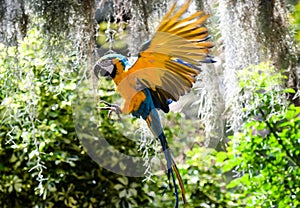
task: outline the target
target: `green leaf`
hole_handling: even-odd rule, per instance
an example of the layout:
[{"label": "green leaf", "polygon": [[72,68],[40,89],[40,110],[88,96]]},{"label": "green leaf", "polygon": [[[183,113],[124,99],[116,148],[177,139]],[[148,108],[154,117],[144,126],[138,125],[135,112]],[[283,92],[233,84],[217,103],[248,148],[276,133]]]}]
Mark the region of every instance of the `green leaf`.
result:
[{"label": "green leaf", "polygon": [[126,177],[119,177],[117,180],[121,182],[123,185],[127,186],[128,184],[128,178]]},{"label": "green leaf", "polygon": [[116,184],[115,186],[114,184],[114,189],[118,190],[123,189],[124,189],[124,185],[120,184]]},{"label": "green leaf", "polygon": [[125,198],[127,194],[127,190],[125,189],[124,189],[120,192],[119,193],[119,197],[121,198]]},{"label": "green leaf", "polygon": [[223,162],[224,160],[228,158],[228,154],[225,152],[218,152],[216,156],[216,162]]}]

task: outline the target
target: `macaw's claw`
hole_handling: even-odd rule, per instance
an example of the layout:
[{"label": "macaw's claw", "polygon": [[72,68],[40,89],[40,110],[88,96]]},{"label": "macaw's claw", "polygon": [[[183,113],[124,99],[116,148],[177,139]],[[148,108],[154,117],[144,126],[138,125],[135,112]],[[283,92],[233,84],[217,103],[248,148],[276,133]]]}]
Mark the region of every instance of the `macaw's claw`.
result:
[{"label": "macaw's claw", "polygon": [[109,103],[107,101],[101,100],[100,99],[100,103],[104,103],[105,107],[98,107],[97,109],[103,110],[107,110],[109,111],[108,114],[108,118],[110,118],[112,114],[112,112],[115,112],[117,115],[119,120],[121,120],[121,116],[120,115],[122,114],[122,110],[121,109],[118,105]]}]

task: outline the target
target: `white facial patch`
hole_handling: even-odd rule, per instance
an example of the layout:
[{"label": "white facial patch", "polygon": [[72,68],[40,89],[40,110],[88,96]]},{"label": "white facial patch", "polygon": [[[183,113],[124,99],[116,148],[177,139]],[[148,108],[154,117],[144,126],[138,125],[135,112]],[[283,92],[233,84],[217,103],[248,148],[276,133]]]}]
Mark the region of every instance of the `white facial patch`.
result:
[{"label": "white facial patch", "polygon": [[112,74],[114,67],[114,66],[111,60],[104,60],[99,63],[99,64],[101,68],[108,72],[110,73],[108,74]]}]

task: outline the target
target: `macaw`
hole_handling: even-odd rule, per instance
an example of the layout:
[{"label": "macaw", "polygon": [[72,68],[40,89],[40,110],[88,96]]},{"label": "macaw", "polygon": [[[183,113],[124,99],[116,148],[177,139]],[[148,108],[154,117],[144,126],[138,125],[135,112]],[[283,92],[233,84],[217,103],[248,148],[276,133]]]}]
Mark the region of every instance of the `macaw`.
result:
[{"label": "macaw", "polygon": [[169,104],[174,101],[178,101],[181,96],[189,92],[197,76],[200,72],[201,63],[214,63],[213,58],[209,54],[209,49],[213,47],[213,43],[209,41],[208,29],[202,25],[208,17],[203,11],[199,11],[187,17],[182,18],[189,6],[192,0],[189,0],[176,12],[176,3],[174,3],[163,19],[154,35],[152,39],[143,45],[134,64],[130,64],[126,56],[118,54],[108,54],[100,58],[95,65],[94,70],[95,75],[108,76],[112,78],[116,86],[116,91],[120,94],[124,101],[121,108],[115,105],[107,103],[105,109],[113,110],[119,113],[127,114],[131,114],[136,117],[144,119],[155,138],[159,139],[166,158],[168,180],[172,179],[176,200],[175,207],[178,207],[178,192],[176,182],[177,178],[182,194],[183,202],[186,203],[185,191],[182,180],[175,162],[172,157],[165,134],[164,133],[157,109],[161,109],[165,113],[169,113]]}]

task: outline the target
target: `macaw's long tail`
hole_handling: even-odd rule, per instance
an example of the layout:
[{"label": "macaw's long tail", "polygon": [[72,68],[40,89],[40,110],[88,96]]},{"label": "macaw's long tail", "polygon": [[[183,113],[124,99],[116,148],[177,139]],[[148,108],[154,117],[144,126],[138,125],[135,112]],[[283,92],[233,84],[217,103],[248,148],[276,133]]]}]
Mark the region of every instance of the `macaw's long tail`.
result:
[{"label": "macaw's long tail", "polygon": [[163,131],[162,127],[158,113],[156,109],[152,109],[148,116],[145,119],[148,125],[148,126],[154,135],[154,136],[160,140],[165,156],[167,163],[168,170],[167,173],[169,182],[172,176],[172,183],[173,183],[176,200],[175,208],[179,207],[178,206],[178,193],[175,176],[176,176],[177,180],[178,180],[181,191],[184,204],[186,204],[186,201],[184,188],[182,180],[179,172],[175,162],[173,159],[169,149],[167,141]]},{"label": "macaw's long tail", "polygon": [[[172,177],[173,183],[175,191],[176,198],[178,201],[178,194],[174,175],[175,172],[175,175],[179,183],[180,188],[182,193],[182,197],[185,205],[186,203],[185,191],[184,189],[183,182],[178,169],[174,160],[173,159],[169,149],[167,141],[165,136],[163,132],[158,138],[159,138],[165,155],[165,157],[167,161],[168,173],[167,173],[169,181],[170,179],[170,174]],[[173,172],[174,170],[174,173]]]}]

